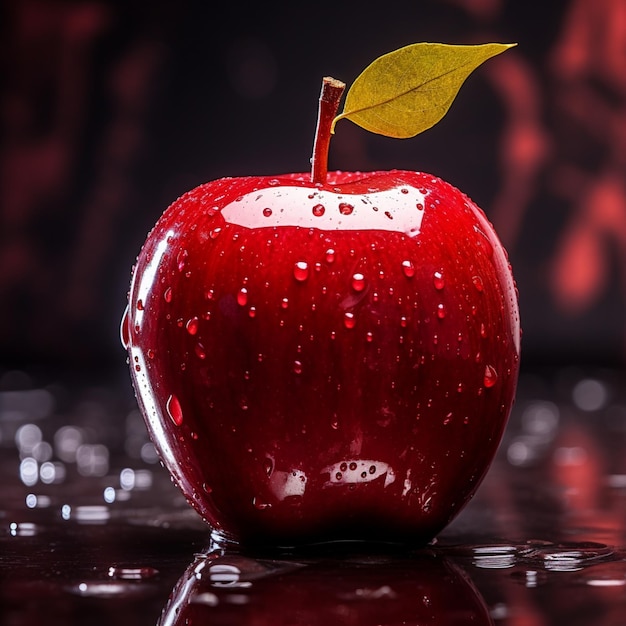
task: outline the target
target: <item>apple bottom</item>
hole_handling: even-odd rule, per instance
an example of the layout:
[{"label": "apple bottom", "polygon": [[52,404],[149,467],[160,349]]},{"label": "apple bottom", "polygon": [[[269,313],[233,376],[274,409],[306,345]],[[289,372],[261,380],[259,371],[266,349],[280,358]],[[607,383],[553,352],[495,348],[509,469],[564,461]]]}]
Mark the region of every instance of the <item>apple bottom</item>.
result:
[{"label": "apple bottom", "polygon": [[372,506],[372,493],[356,488],[353,492],[332,494],[327,498],[320,497],[315,504],[304,506],[297,502],[284,502],[261,515],[256,515],[239,511],[235,512],[237,522],[226,522],[230,532],[225,532],[214,526],[211,537],[219,545],[237,544],[247,550],[261,550],[270,548],[285,549],[303,547],[309,545],[336,542],[361,542],[369,544],[398,544],[415,547],[426,546],[449,523],[456,513],[447,509],[444,514],[435,513],[432,520],[425,520],[422,512],[418,516],[408,508],[402,506],[392,497],[382,497],[376,506]]},{"label": "apple bottom", "polygon": [[[235,385],[219,388],[219,393],[206,389],[190,374],[187,385],[178,377],[178,391],[185,419],[173,428],[171,398],[157,379],[151,392],[138,396],[146,401],[142,412],[151,417],[150,428],[161,456],[187,500],[209,524],[216,538],[250,547],[284,547],[339,540],[360,540],[424,545],[449,523],[475,491],[488,468],[502,434],[515,379],[501,377],[498,384],[469,399],[458,391],[456,373],[467,372],[467,363],[454,359],[430,361],[410,377],[397,377],[398,396],[381,392],[375,384],[382,375],[365,364],[352,366],[356,378],[344,380],[344,395],[323,397],[320,391],[325,373],[321,366],[300,386],[293,381],[277,393],[263,381],[246,380],[247,407],[243,410],[230,396],[241,397]],[[424,416],[416,409],[426,388],[430,406]],[[478,387],[482,369],[475,366],[475,379],[466,383]],[[137,376],[137,388],[141,390],[144,382],[143,369]],[[432,382],[442,380],[445,372],[454,385]]]},{"label": "apple bottom", "polygon": [[[313,433],[314,415],[298,422],[308,424],[308,433],[284,432],[289,429],[256,416],[233,432],[230,426],[222,432],[219,418],[212,422],[214,430],[204,430],[202,436],[171,437],[163,433],[158,438],[161,453],[181,491],[211,528],[213,537],[217,542],[236,543],[245,548],[291,547],[329,541],[366,541],[370,543],[399,543],[418,546],[428,543],[447,525],[474,493],[489,465],[495,444],[501,437],[500,429],[485,426],[481,437],[475,439],[465,423],[426,424],[414,434],[401,428],[392,429],[376,420],[380,412],[373,406],[373,411],[356,419],[356,415],[345,415],[340,438],[330,432]],[[355,454],[354,444],[362,446],[360,454]],[[498,402],[498,393],[489,398]]]}]

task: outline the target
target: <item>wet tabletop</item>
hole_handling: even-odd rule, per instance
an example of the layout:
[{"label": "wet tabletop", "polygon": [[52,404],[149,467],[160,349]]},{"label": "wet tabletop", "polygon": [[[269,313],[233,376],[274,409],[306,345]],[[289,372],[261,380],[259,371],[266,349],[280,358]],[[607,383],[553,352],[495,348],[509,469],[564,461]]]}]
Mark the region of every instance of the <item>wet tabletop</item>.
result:
[{"label": "wet tabletop", "polygon": [[243,553],[214,550],[206,527],[180,496],[156,458],[126,379],[91,379],[7,372],[0,376],[0,621],[10,626],[91,624],[141,625],[226,624],[478,624],[541,626],[552,624],[617,626],[626,623],[626,372],[613,369],[572,367],[522,373],[517,401],[496,461],[473,501],[430,547],[410,550],[391,545],[331,544],[291,553]]}]

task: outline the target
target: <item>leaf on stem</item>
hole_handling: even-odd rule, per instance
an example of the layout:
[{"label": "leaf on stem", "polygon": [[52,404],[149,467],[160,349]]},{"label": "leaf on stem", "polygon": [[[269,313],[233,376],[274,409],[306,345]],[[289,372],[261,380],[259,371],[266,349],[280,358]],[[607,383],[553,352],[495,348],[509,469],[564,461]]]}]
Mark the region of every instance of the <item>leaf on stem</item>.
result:
[{"label": "leaf on stem", "polygon": [[343,112],[333,120],[332,133],[337,120],[347,118],[370,132],[397,138],[407,138],[412,137],[435,125],[446,113],[466,78],[486,60],[503,52],[517,44],[452,45],[433,43],[418,43],[404,47],[380,57],[370,64],[356,79],[347,94]]}]

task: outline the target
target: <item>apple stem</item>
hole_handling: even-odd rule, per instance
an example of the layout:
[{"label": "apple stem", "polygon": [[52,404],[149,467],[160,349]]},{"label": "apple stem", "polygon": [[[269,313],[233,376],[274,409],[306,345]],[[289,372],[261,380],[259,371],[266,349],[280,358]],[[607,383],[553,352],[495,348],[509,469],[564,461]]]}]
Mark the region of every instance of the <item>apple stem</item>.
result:
[{"label": "apple stem", "polygon": [[343,82],[330,77],[324,77],[323,79],[319,102],[317,125],[311,163],[311,181],[315,184],[325,184],[328,170],[328,156],[332,124],[337,112],[340,100],[346,86]]}]

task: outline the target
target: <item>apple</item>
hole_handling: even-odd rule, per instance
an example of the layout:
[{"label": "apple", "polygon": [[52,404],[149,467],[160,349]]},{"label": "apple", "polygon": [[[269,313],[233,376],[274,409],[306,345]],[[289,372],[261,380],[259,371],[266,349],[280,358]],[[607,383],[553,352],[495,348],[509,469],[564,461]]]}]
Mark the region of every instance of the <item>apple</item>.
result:
[{"label": "apple", "polygon": [[368,558],[345,555],[331,559],[318,555],[316,559],[300,562],[225,556],[199,555],[189,566],[174,588],[158,622],[160,626],[219,623],[262,626],[267,624],[273,626],[303,624],[310,626],[333,623],[367,625],[394,624],[431,624],[493,626],[488,607],[476,586],[459,565],[441,554],[423,550],[413,556],[377,555]]},{"label": "apple", "polygon": [[483,212],[457,188],[430,174],[410,171],[327,172],[328,139],[341,85],[324,81],[311,174],[225,178],[198,186],[170,205],[149,234],[136,262],[121,332],[129,357],[134,388],[151,437],[175,483],[211,528],[215,538],[248,546],[292,546],[321,541],[358,539],[424,544],[444,528],[471,498],[494,458],[514,399],[519,365],[520,331],[516,288],[505,250]]}]

